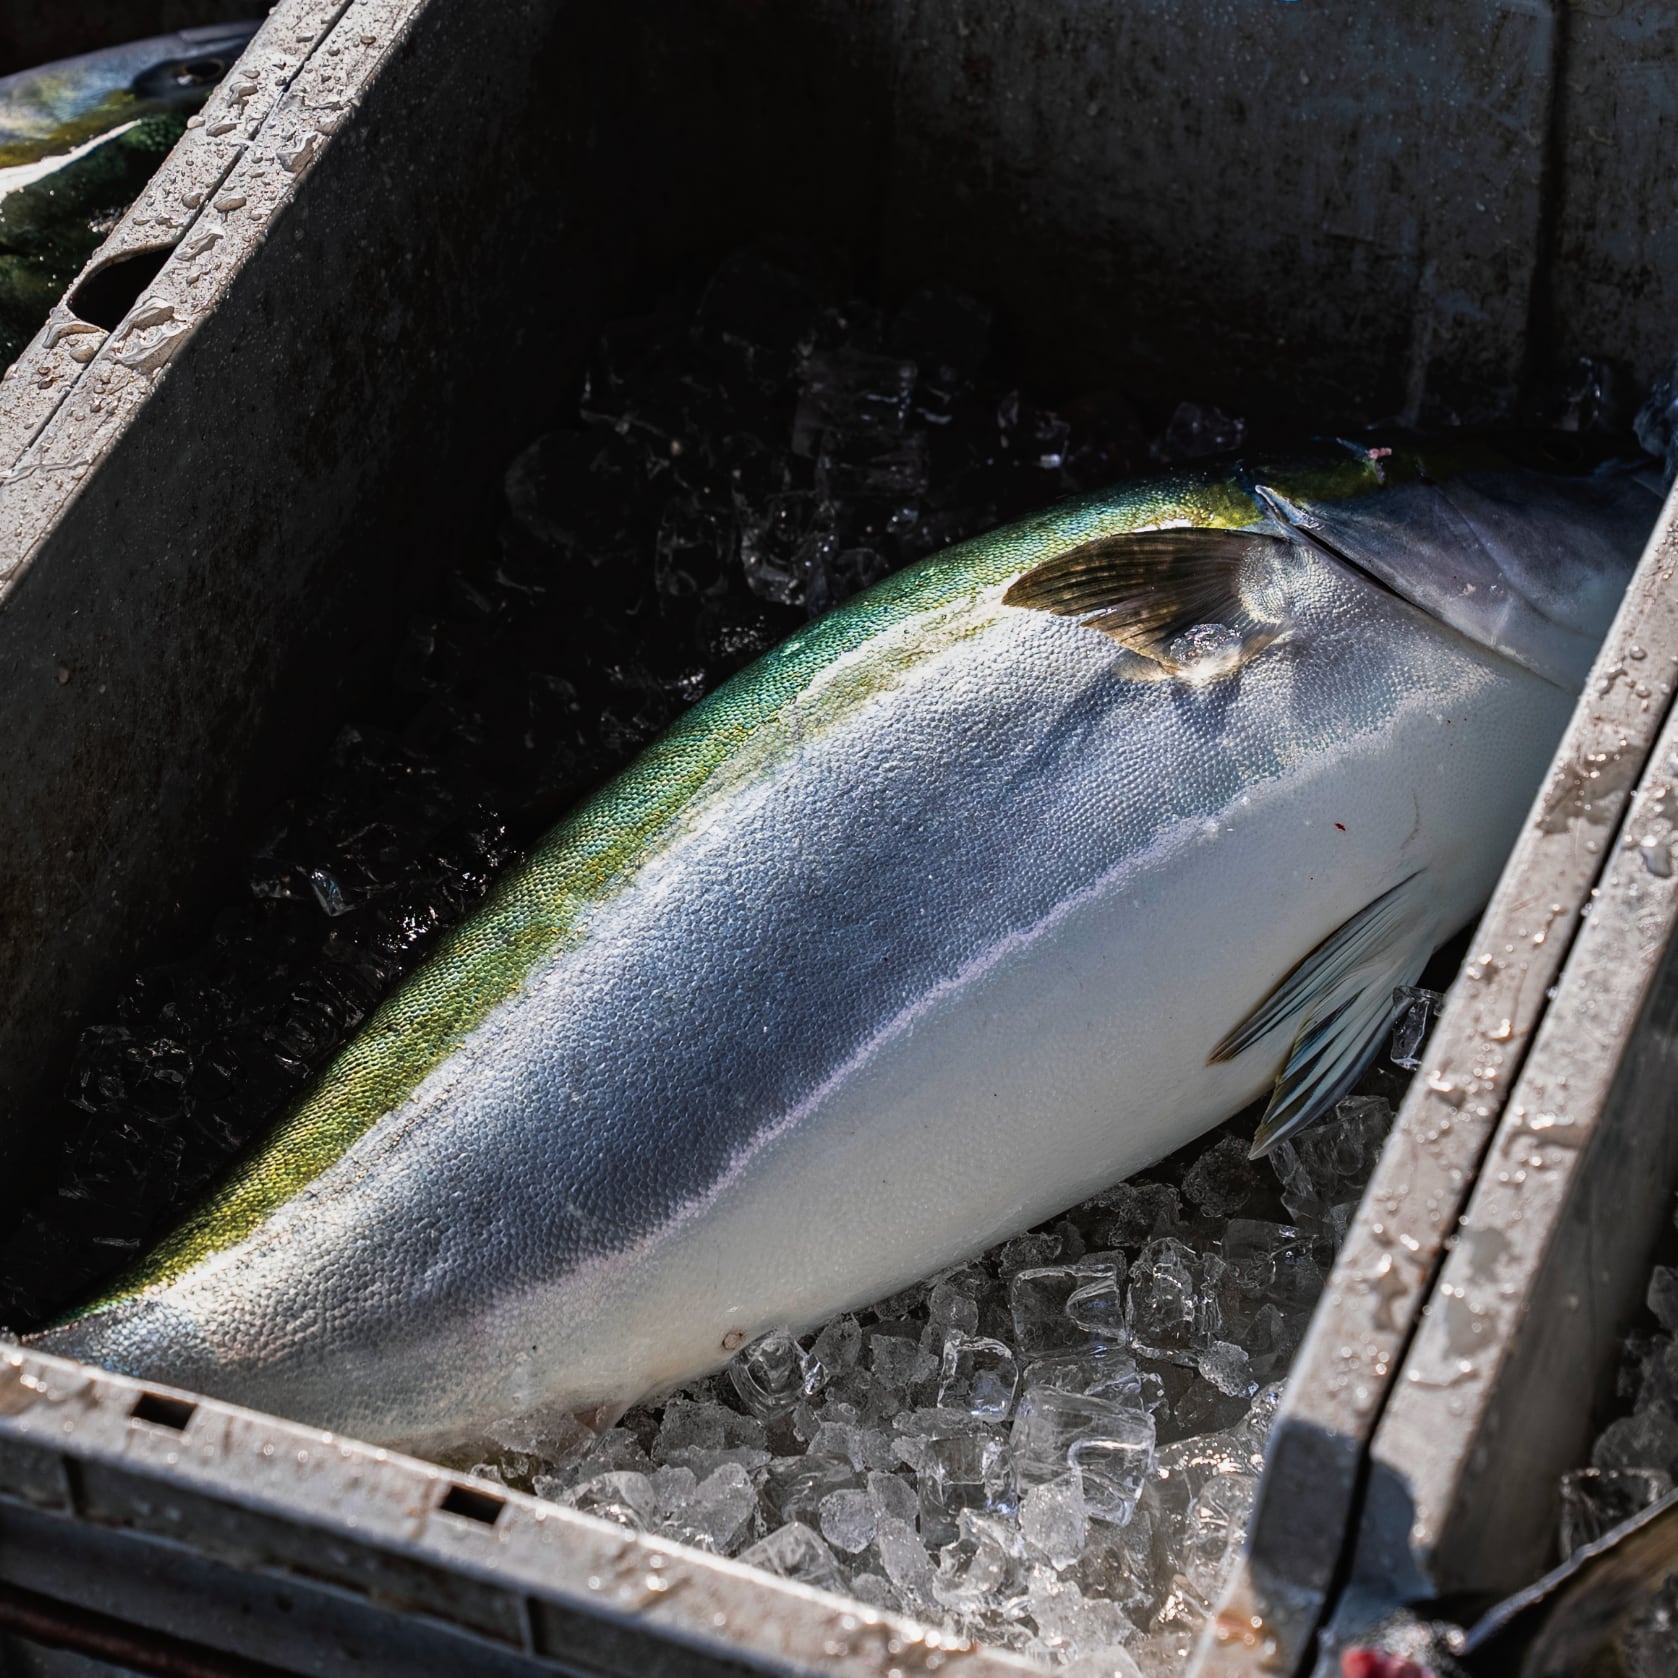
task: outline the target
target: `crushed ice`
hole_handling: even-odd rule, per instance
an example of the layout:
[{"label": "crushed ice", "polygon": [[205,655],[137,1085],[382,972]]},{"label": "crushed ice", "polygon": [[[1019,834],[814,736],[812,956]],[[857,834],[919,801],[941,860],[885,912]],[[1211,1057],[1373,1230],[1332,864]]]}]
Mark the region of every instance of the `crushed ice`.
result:
[{"label": "crushed ice", "polygon": [[[1622,1413],[1609,1421],[1592,1445],[1589,1465],[1563,1475],[1558,1540],[1559,1558],[1564,1558],[1671,1491],[1678,1471],[1678,1269],[1656,1264],[1649,1282],[1645,1301],[1653,1323],[1632,1332],[1624,1345],[1617,1392]],[[1619,1655],[1626,1678],[1667,1678],[1678,1669],[1678,1579],[1675,1575],[1656,1593],[1652,1602],[1620,1635]]]},{"label": "crushed ice", "polygon": [[1231,1127],[1215,1131],[1150,1174],[1105,1191],[1058,1219],[893,1297],[797,1336],[779,1330],[744,1348],[724,1371],[593,1436],[580,1433],[545,1453],[520,1439],[474,1471],[638,1530],[660,1534],[1051,1662],[1166,1678],[1182,1671],[1219,1584],[1230,1539],[1244,1529],[1279,1391],[1345,1227],[1391,1122],[1393,1074],[1381,1068],[1323,1124],[1258,1164]]}]

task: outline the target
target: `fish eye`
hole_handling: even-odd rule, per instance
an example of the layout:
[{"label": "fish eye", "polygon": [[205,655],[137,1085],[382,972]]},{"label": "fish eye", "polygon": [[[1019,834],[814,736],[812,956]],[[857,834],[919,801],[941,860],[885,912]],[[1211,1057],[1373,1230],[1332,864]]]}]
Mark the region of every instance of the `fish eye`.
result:
[{"label": "fish eye", "polygon": [[183,61],[175,66],[173,77],[178,86],[185,87],[211,85],[220,80],[226,69],[225,61],[215,58],[203,58]]}]

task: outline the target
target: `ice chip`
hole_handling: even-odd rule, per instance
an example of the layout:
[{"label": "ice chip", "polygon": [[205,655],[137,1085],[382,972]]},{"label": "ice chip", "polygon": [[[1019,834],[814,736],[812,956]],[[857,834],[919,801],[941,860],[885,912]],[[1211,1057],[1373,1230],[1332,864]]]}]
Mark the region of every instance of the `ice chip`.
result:
[{"label": "ice chip", "polygon": [[934,1570],[926,1549],[912,1524],[883,1515],[878,1521],[875,1542],[885,1573],[897,1591],[904,1609],[913,1614],[936,1613],[937,1605],[933,1590]]},{"label": "ice chip", "polygon": [[1422,1053],[1433,1021],[1443,1000],[1443,993],[1416,987],[1396,987],[1393,994],[1394,1007],[1397,1011],[1391,1031],[1390,1058],[1399,1067],[1413,1071],[1420,1067]]},{"label": "ice chip", "polygon": [[1167,1236],[1148,1242],[1131,1266],[1125,1306],[1127,1324],[1137,1349],[1150,1355],[1192,1364],[1197,1353],[1223,1336],[1227,1317],[1236,1303],[1236,1281],[1225,1262],[1214,1253],[1198,1253],[1176,1238]]},{"label": "ice chip", "polygon": [[1011,1511],[1014,1501],[1010,1480],[1008,1447],[1002,1441],[987,1434],[975,1433],[933,1438],[927,1442],[919,1477],[921,1531],[930,1547],[954,1540],[960,1513],[968,1508],[985,1514]]},{"label": "ice chip", "polygon": [[1592,1466],[1601,1469],[1653,1469],[1671,1473],[1678,1464],[1678,1422],[1662,1408],[1652,1408],[1612,1421],[1598,1438],[1592,1451]]},{"label": "ice chip", "polygon": [[1177,405],[1165,430],[1153,445],[1154,458],[1167,463],[1176,463],[1240,447],[1246,435],[1245,421],[1227,415],[1211,404],[1182,401]]},{"label": "ice chip", "polygon": [[1182,1573],[1206,1607],[1215,1602],[1233,1544],[1241,1540],[1256,1496],[1258,1481],[1256,1474],[1238,1471],[1217,1473],[1201,1487],[1189,1509],[1183,1546]]},{"label": "ice chip", "polygon": [[745,581],[755,595],[778,604],[802,604],[812,575],[839,552],[839,542],[832,525],[831,505],[809,491],[793,490],[767,496],[761,505],[750,506],[737,497],[738,552]]},{"label": "ice chip", "polygon": [[1151,1666],[1144,1670],[1126,1647],[1114,1644],[1082,1653],[1059,1669],[1060,1678],[1151,1678],[1163,1678],[1162,1669]]},{"label": "ice chip", "polygon": [[758,1471],[754,1477],[759,1502],[766,1519],[771,1525],[800,1523],[812,1528],[818,1526],[820,1505],[826,1497],[837,1490],[855,1487],[860,1475],[849,1459],[812,1454],[776,1459]]},{"label": "ice chip", "polygon": [[954,1330],[967,1335],[977,1334],[979,1318],[978,1294],[987,1284],[987,1277],[975,1266],[967,1266],[942,1278],[934,1284],[928,1295],[927,1310],[929,1323],[944,1331]]},{"label": "ice chip", "polygon": [[1006,1280],[1018,1271],[1046,1267],[1062,1256],[1062,1240],[1058,1234],[1044,1231],[1033,1231],[1010,1238],[992,1253],[997,1274]]},{"label": "ice chip", "polygon": [[936,1368],[927,1354],[923,1353],[917,1341],[897,1335],[874,1332],[869,1335],[868,1354],[873,1372],[884,1387],[901,1402],[906,1402],[910,1387],[918,1380],[934,1373]]},{"label": "ice chip", "polygon": [[1199,1156],[1185,1175],[1182,1186],[1183,1196],[1207,1218],[1226,1218],[1248,1203],[1260,1186],[1260,1167],[1248,1157],[1248,1145],[1236,1137],[1223,1137]]},{"label": "ice chip", "polygon": [[918,1515],[918,1496],[914,1484],[900,1475],[876,1470],[867,1473],[866,1490],[877,1515],[889,1515],[899,1520],[913,1523]]},{"label": "ice chip", "polygon": [[813,456],[824,433],[834,430],[849,434],[894,437],[902,430],[916,376],[915,363],[896,357],[882,356],[851,348],[814,351],[805,358],[797,407],[793,421],[792,448],[798,455]]},{"label": "ice chip", "polygon": [[1560,1555],[1565,1559],[1579,1548],[1603,1536],[1608,1530],[1643,1510],[1673,1489],[1672,1475],[1661,1469],[1610,1469],[1590,1468],[1566,1473],[1561,1480]]},{"label": "ice chip", "polygon": [[976,1417],[1003,1421],[1011,1412],[1020,1376],[1013,1351],[1001,1341],[952,1331],[945,1338],[937,1391],[937,1404],[942,1408],[959,1410]]},{"label": "ice chip", "polygon": [[783,1416],[793,1409],[803,1394],[806,1375],[806,1358],[789,1331],[778,1329],[766,1334],[743,1349],[729,1364],[727,1372],[733,1389],[754,1416],[767,1420]]},{"label": "ice chip", "polygon": [[1177,1227],[1180,1220],[1180,1197],[1177,1189],[1172,1185],[1144,1180],[1135,1180],[1120,1184],[1098,1196],[1089,1205],[1103,1244],[1116,1248],[1135,1248]]},{"label": "ice chip", "polygon": [[863,1336],[860,1325],[854,1315],[846,1314],[831,1321],[820,1331],[808,1352],[805,1364],[804,1390],[807,1396],[813,1396],[837,1376],[856,1367],[861,1354]]},{"label": "ice chip", "polygon": [[1668,1334],[1678,1333],[1678,1269],[1658,1264],[1652,1271],[1646,1297],[1648,1308]]},{"label": "ice chip", "polygon": [[563,1500],[581,1512],[599,1517],[634,1530],[656,1529],[661,1517],[660,1502],[648,1477],[641,1473],[622,1471],[602,1474],[586,1480],[562,1493]]},{"label": "ice chip", "polygon": [[837,1591],[844,1590],[844,1579],[836,1557],[819,1535],[807,1525],[794,1521],[781,1526],[741,1553],[739,1560],[777,1576],[822,1589]]},{"label": "ice chip", "polygon": [[1258,1384],[1253,1375],[1247,1352],[1240,1346],[1228,1341],[1214,1341],[1210,1346],[1201,1350],[1197,1358],[1197,1368],[1202,1376],[1226,1396],[1246,1397],[1255,1391]]},{"label": "ice chip", "polygon": [[859,1554],[874,1540],[879,1514],[878,1507],[865,1491],[848,1489],[834,1492],[822,1500],[819,1513],[820,1529],[823,1538],[837,1551],[847,1554]]},{"label": "ice chip", "polygon": [[672,1509],[669,1519],[674,1536],[707,1552],[729,1555],[746,1532],[757,1501],[747,1472],[740,1464],[730,1462],[716,1468],[694,1487],[691,1493]]},{"label": "ice chip", "polygon": [[1073,1565],[1082,1555],[1087,1537],[1087,1515],[1082,1474],[1070,1470],[1057,1478],[1035,1485],[1024,1493],[1020,1507],[1020,1533],[1027,1545],[1061,1570]]},{"label": "ice chip", "polygon": [[1015,1619],[1025,1607],[1028,1585],[1028,1558],[1020,1534],[1013,1524],[968,1510],[959,1517],[957,1538],[940,1549],[938,1569],[932,1580],[932,1591],[940,1606],[971,1616],[992,1615],[1004,1621]]},{"label": "ice chip", "polygon": [[847,1593],[850,1597],[869,1606],[892,1612],[902,1611],[904,1606],[897,1588],[886,1575],[866,1571],[851,1575]]}]

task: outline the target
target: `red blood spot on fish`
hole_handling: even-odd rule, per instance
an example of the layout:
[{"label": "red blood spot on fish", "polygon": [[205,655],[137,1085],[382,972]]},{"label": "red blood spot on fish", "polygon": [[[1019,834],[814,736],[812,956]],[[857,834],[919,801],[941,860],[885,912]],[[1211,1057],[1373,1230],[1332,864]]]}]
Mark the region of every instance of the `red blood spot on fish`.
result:
[{"label": "red blood spot on fish", "polygon": [[1345,824],[1337,821],[1333,824],[1339,831],[1343,832],[1347,831]]}]

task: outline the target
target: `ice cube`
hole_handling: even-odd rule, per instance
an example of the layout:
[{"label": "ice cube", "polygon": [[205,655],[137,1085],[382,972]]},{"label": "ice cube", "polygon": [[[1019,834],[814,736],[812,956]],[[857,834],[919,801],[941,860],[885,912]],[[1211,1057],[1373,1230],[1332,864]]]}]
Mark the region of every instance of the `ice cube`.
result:
[{"label": "ice cube", "polygon": [[1611,1422],[1598,1438],[1592,1451],[1591,1460],[1594,1467],[1607,1470],[1630,1469],[1654,1469],[1671,1473],[1678,1462],[1678,1422],[1662,1408],[1652,1408]]},{"label": "ice cube", "polygon": [[866,1479],[866,1491],[877,1515],[884,1514],[913,1523],[918,1515],[918,1497],[915,1486],[901,1475],[876,1470],[868,1473]]},{"label": "ice cube", "polygon": [[757,1502],[747,1471],[738,1463],[724,1463],[699,1482],[690,1493],[671,1504],[666,1517],[666,1529],[682,1541],[714,1554],[730,1554],[746,1534]]},{"label": "ice cube", "polygon": [[1330,1209],[1360,1198],[1394,1116],[1390,1103],[1380,1096],[1350,1096],[1338,1103],[1332,1116],[1278,1144],[1269,1157],[1282,1186],[1283,1203],[1296,1220],[1327,1221]]},{"label": "ice cube", "polygon": [[1572,1555],[1575,1550],[1603,1536],[1608,1530],[1641,1511],[1672,1490],[1672,1475],[1661,1469],[1611,1469],[1592,1468],[1567,1472],[1561,1480],[1560,1553],[1564,1559]]},{"label": "ice cube", "polygon": [[1227,1266],[1213,1253],[1198,1254],[1179,1239],[1167,1236],[1148,1242],[1131,1267],[1126,1298],[1126,1320],[1136,1347],[1150,1355],[1188,1362],[1221,1335],[1235,1286]]},{"label": "ice cube", "polygon": [[1444,999],[1442,993],[1418,987],[1396,987],[1393,993],[1394,1006],[1397,1011],[1391,1031],[1390,1058],[1399,1067],[1413,1071],[1420,1067],[1422,1055],[1432,1023]]},{"label": "ice cube", "polygon": [[859,1554],[872,1542],[876,1531],[879,1513],[877,1506],[865,1491],[849,1489],[831,1493],[821,1501],[819,1516],[821,1535],[835,1550],[847,1554]]},{"label": "ice cube", "polygon": [[952,1331],[945,1338],[936,1402],[941,1407],[955,1409],[977,1417],[1004,1420],[1011,1411],[1020,1378],[1014,1352],[1001,1341]]},{"label": "ice cube", "polygon": [[1124,1339],[1118,1263],[1038,1266],[1015,1273],[1009,1282],[1009,1299],[1016,1347],[1028,1357],[1081,1349]]},{"label": "ice cube", "polygon": [[[763,1421],[740,1413],[713,1399],[677,1395],[665,1403],[653,1451],[654,1459],[666,1465],[703,1467],[707,1473],[721,1459],[716,1453],[764,1450],[767,1441]],[[708,1453],[711,1460],[701,1463],[700,1458]]]},{"label": "ice cube", "polygon": [[621,1470],[594,1476],[561,1493],[560,1499],[581,1512],[599,1517],[634,1530],[657,1529],[662,1513],[660,1502],[646,1474]]},{"label": "ice cube", "polygon": [[1087,1515],[1082,1474],[1070,1471],[1060,1476],[1033,1486],[1024,1493],[1020,1506],[1020,1532],[1027,1545],[1060,1569],[1068,1568],[1082,1556],[1087,1536]]},{"label": "ice cube", "polygon": [[898,1408],[907,1402],[910,1388],[919,1380],[928,1378],[937,1372],[937,1366],[929,1355],[923,1352],[917,1340],[875,1331],[868,1336],[868,1356],[873,1371],[880,1382],[898,1401]]},{"label": "ice cube", "polygon": [[793,490],[767,496],[760,504],[753,505],[736,495],[736,517],[740,563],[747,585],[758,597],[780,604],[803,604],[811,575],[840,551],[834,528],[831,504],[811,492]]},{"label": "ice cube", "polygon": [[875,1542],[885,1573],[895,1588],[905,1611],[919,1615],[936,1614],[938,1605],[933,1591],[934,1569],[926,1550],[912,1525],[884,1514],[878,1519]]},{"label": "ice cube", "polygon": [[1258,1476],[1250,1472],[1232,1471],[1216,1474],[1203,1485],[1190,1506],[1182,1539],[1182,1574],[1207,1608],[1215,1602],[1233,1546],[1242,1538],[1257,1493]]},{"label": "ice cube", "polygon": [[1648,1307],[1667,1333],[1678,1333],[1678,1269],[1658,1264],[1652,1271],[1646,1295]]},{"label": "ice cube", "polygon": [[1028,1391],[1019,1406],[1010,1440],[1015,1478],[1022,1491],[1062,1476],[1069,1466],[1081,1472],[1088,1513],[1121,1525],[1131,1517],[1152,1457],[1157,1432],[1154,1417],[1137,1401],[1120,1402],[1107,1398],[1044,1387]]},{"label": "ice cube", "polygon": [[1085,1597],[1075,1582],[1044,1566],[1033,1566],[1030,1574],[1028,1610],[1037,1624],[1042,1651],[1057,1660],[1065,1660],[1094,1649],[1116,1643],[1134,1631],[1116,1604]]},{"label": "ice cube", "polygon": [[1153,1666],[1144,1670],[1125,1646],[1114,1644],[1082,1653],[1059,1669],[1060,1678],[1163,1678],[1163,1674]]},{"label": "ice cube", "polygon": [[755,1473],[754,1482],[765,1518],[771,1524],[801,1524],[813,1528],[819,1524],[819,1509],[824,1499],[837,1490],[856,1487],[862,1477],[848,1459],[811,1454],[803,1456],[778,1458]]},{"label": "ice cube", "polygon": [[1032,1231],[1012,1238],[993,1251],[992,1255],[998,1275],[1006,1280],[1017,1271],[1048,1266],[1062,1256],[1062,1241],[1057,1233],[1042,1231]]},{"label": "ice cube", "polygon": [[931,1582],[932,1593],[941,1606],[971,1615],[990,1614],[1005,1620],[1017,1617],[1026,1603],[1028,1576],[1027,1556],[1020,1534],[1011,1523],[968,1510],[959,1516],[957,1538],[941,1548],[938,1569]]},{"label": "ice cube", "polygon": [[1134,1248],[1177,1227],[1180,1221],[1180,1196],[1173,1185],[1145,1180],[1123,1182],[1087,1203],[1101,1244],[1117,1248]]},{"label": "ice cube", "polygon": [[959,1514],[966,1508],[990,1514],[1011,1512],[1015,1501],[1010,1481],[1008,1447],[1000,1440],[987,1434],[974,1433],[928,1439],[919,1475],[920,1527],[928,1546],[939,1546],[955,1539]]},{"label": "ice cube", "polygon": [[1226,1226],[1218,1249],[1244,1299],[1255,1304],[1271,1303],[1288,1312],[1311,1311],[1321,1293],[1327,1277],[1313,1256],[1311,1240],[1296,1227],[1255,1219],[1232,1219]]},{"label": "ice cube", "polygon": [[1177,405],[1165,430],[1153,445],[1153,452],[1158,461],[1176,463],[1240,447],[1246,435],[1244,420],[1228,416],[1214,405],[1183,400]]},{"label": "ice cube", "polygon": [[742,1349],[728,1366],[727,1373],[733,1389],[753,1415],[766,1421],[790,1413],[803,1394],[806,1371],[804,1354],[790,1332],[777,1328]]},{"label": "ice cube", "polygon": [[1154,1419],[1150,1414],[1144,1423],[1131,1420],[1125,1428],[1073,1440],[1069,1452],[1070,1463],[1082,1475],[1087,1510],[1091,1516],[1121,1526],[1131,1521],[1152,1463],[1155,1433]]},{"label": "ice cube", "polygon": [[861,1327],[855,1316],[848,1313],[834,1319],[824,1326],[809,1349],[805,1364],[805,1391],[807,1396],[813,1396],[841,1374],[856,1367],[861,1354],[863,1339]]},{"label": "ice cube", "polygon": [[886,1575],[865,1571],[852,1575],[845,1593],[857,1601],[890,1612],[901,1612],[905,1607],[896,1587]]},{"label": "ice cube", "polygon": [[801,1522],[794,1521],[781,1526],[741,1553],[739,1560],[777,1576],[822,1589],[838,1591],[844,1589],[844,1579],[836,1557],[816,1531]]},{"label": "ice cube", "polygon": [[1225,1341],[1215,1341],[1198,1353],[1197,1364],[1200,1374],[1224,1395],[1245,1397],[1256,1391],[1258,1383],[1254,1377],[1247,1353],[1241,1346]]},{"label": "ice cube", "polygon": [[902,431],[916,377],[915,363],[900,358],[878,355],[848,347],[834,350],[816,350],[805,358],[792,435],[792,448],[797,455],[814,456],[824,433],[831,431],[891,437]]},{"label": "ice cube", "polygon": [[1183,1178],[1182,1195],[1207,1218],[1225,1218],[1247,1204],[1260,1186],[1259,1166],[1248,1158],[1248,1145],[1236,1137],[1223,1137],[1199,1156]]}]

